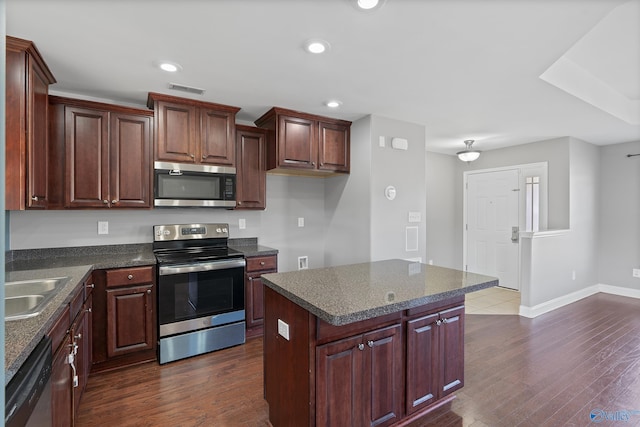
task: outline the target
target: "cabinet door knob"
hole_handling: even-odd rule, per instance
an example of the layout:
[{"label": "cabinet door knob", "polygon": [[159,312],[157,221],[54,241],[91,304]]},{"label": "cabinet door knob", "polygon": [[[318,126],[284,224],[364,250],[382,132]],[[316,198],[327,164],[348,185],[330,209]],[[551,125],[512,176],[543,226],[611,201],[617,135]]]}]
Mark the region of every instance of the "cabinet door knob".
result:
[{"label": "cabinet door knob", "polygon": [[114,199],[113,201],[112,199],[112,204],[117,204],[118,202],[118,201]]},{"label": "cabinet door knob", "polygon": [[261,266],[264,266],[265,264],[264,260],[263,262],[262,260],[260,263]]},{"label": "cabinet door knob", "polygon": [[147,294],[151,294],[151,290],[150,289],[146,291]]},{"label": "cabinet door knob", "polygon": [[364,350],[364,344],[362,343],[361,342],[358,346],[358,348],[360,351]]},{"label": "cabinet door knob", "polygon": [[442,321],[443,324],[446,324],[447,322],[447,318],[443,318]]},{"label": "cabinet door knob", "polygon": [[237,204],[240,205],[243,203],[240,201],[238,201]]},{"label": "cabinet door knob", "polygon": [[195,159],[195,154],[191,153],[190,156],[191,158]]},{"label": "cabinet door knob", "polygon": [[134,276],[131,274],[130,274],[126,277],[130,280],[132,280]]},{"label": "cabinet door knob", "polygon": [[73,337],[76,339],[80,339],[82,338],[82,334],[78,334]]},{"label": "cabinet door knob", "polygon": [[95,288],[95,284],[92,283],[92,284],[87,285],[87,288]]},{"label": "cabinet door knob", "polygon": [[438,319],[436,322],[436,325],[439,326],[442,324],[442,320]]},{"label": "cabinet door knob", "polygon": [[248,279],[249,281],[253,281],[253,277],[249,277]]},{"label": "cabinet door knob", "polygon": [[314,166],[317,164],[315,162],[311,162],[311,165]]},{"label": "cabinet door knob", "polygon": [[367,344],[369,347],[373,347],[374,343],[372,340],[369,340],[367,343]]},{"label": "cabinet door knob", "polygon": [[106,200],[103,200],[103,204],[108,204],[109,203],[108,200],[104,199]]},{"label": "cabinet door knob", "polygon": [[205,160],[206,158],[206,156],[204,155],[202,155],[202,159]]},{"label": "cabinet door knob", "polygon": [[30,198],[34,201],[38,201],[39,200],[38,196],[32,196],[32,198]]},{"label": "cabinet door knob", "polygon": [[88,313],[92,313],[92,308],[89,308],[86,310]]}]

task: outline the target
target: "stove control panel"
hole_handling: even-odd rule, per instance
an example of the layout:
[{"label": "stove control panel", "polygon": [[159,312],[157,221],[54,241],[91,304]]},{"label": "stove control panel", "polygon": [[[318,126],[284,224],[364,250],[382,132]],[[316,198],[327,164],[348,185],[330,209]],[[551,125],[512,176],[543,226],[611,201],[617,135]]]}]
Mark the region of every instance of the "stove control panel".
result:
[{"label": "stove control panel", "polygon": [[214,223],[216,224],[186,224],[164,225],[158,225],[154,226],[154,241],[183,240],[217,238],[229,238],[229,228],[228,224]]}]

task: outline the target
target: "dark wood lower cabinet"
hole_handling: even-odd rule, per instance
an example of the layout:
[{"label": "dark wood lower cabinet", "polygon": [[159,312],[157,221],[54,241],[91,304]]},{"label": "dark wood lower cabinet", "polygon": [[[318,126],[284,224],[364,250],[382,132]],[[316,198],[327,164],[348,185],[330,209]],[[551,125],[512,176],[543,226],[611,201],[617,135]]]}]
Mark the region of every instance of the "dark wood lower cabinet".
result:
[{"label": "dark wood lower cabinet", "polygon": [[155,306],[155,270],[153,266],[142,266],[98,271],[94,272],[96,287],[94,294],[93,323],[93,363],[92,370],[95,372],[114,369],[135,364],[156,360],[156,332],[157,324]]},{"label": "dark wood lower cabinet", "polygon": [[[422,417],[453,398],[452,393],[463,386],[464,362],[464,297],[458,297],[416,308],[342,326],[333,326],[319,319],[308,311],[269,288],[264,287],[264,367],[265,397],[269,405],[269,420],[274,427],[309,425],[322,426],[404,426]],[[283,337],[277,329],[279,319],[288,324],[289,339]]]},{"label": "dark wood lower cabinet", "polygon": [[247,257],[246,261],[245,286],[245,308],[246,334],[247,338],[258,336],[262,336],[263,332],[264,310],[264,301],[263,290],[264,286],[261,278],[262,274],[277,272],[277,255],[266,255],[268,256]]},{"label": "dark wood lower cabinet", "polygon": [[66,335],[53,357],[52,366],[51,382],[52,388],[52,418],[54,427],[68,427],[72,425],[72,404],[73,400],[72,391],[73,388],[68,357],[70,353],[71,343],[69,335]]},{"label": "dark wood lower cabinet", "polygon": [[398,324],[362,335],[323,345],[317,348],[316,365],[316,426],[338,426],[342,425],[361,426],[390,426],[400,418],[402,413],[403,366],[402,335],[401,325]]},{"label": "dark wood lower cabinet", "polygon": [[129,287],[107,290],[107,316],[109,321],[107,331],[107,353],[109,357],[113,357],[134,352],[153,349],[153,332],[152,289],[153,285],[144,285],[146,286]]}]

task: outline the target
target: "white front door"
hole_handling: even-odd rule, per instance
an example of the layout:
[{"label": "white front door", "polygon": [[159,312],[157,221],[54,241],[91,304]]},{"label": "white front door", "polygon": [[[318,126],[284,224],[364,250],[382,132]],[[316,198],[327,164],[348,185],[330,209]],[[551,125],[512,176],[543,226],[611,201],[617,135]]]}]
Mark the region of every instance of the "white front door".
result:
[{"label": "white front door", "polygon": [[513,234],[513,227],[519,227],[519,174],[518,169],[501,171],[469,174],[467,178],[466,271],[494,276],[499,278],[499,286],[519,290],[519,264],[518,260],[519,244],[517,233]]}]

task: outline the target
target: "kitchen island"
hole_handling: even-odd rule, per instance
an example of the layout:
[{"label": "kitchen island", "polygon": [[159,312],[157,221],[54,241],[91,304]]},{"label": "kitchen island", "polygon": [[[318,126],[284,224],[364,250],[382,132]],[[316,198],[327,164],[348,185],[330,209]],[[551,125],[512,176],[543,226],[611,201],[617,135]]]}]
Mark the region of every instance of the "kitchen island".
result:
[{"label": "kitchen island", "polygon": [[269,405],[269,420],[274,427],[293,426],[399,426],[408,424],[454,398],[453,392],[464,386],[464,294],[498,285],[498,278],[401,260],[388,260],[375,262],[301,271],[262,275],[265,290],[264,375],[265,397]]}]

